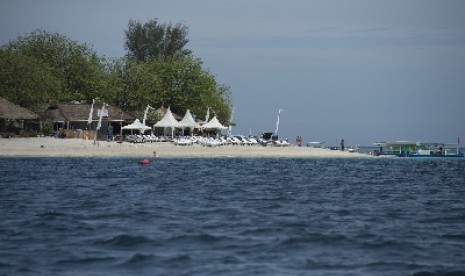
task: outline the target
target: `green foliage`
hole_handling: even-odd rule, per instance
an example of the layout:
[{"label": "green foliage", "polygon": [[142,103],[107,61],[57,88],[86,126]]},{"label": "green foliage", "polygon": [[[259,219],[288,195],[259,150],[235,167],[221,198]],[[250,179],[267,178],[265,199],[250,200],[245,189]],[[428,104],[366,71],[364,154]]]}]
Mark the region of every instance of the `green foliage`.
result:
[{"label": "green foliage", "polygon": [[154,59],[163,60],[167,60],[179,56],[185,56],[191,54],[191,51],[184,48],[188,42],[187,36],[188,32],[188,29],[185,25],[177,24],[173,26],[170,24],[159,24],[156,18],[143,24],[141,22],[130,20],[128,26],[128,30],[124,32],[126,33],[125,48],[128,52],[127,54],[128,58],[141,62],[146,62]]},{"label": "green foliage", "polygon": [[[141,112],[148,105],[155,107],[170,106],[173,112],[183,115],[188,108],[200,118],[204,118],[209,106],[221,122],[229,122],[231,106],[231,94],[228,86],[218,84],[213,74],[204,68],[201,60],[193,56],[190,50],[185,49],[187,42],[187,27],[183,25],[160,24],[155,20],[151,20],[144,24],[131,20],[127,26],[125,46],[128,51],[127,57],[114,59],[101,59],[87,44],[80,44],[60,34],[37,30],[25,36],[21,36],[0,48],[0,96],[10,100],[15,103],[39,113],[50,104],[64,101],[77,100],[90,102],[96,97],[112,105],[118,106],[127,111]],[[155,116],[149,114],[149,118]]]},{"label": "green foliage", "polygon": [[51,123],[47,123],[43,125],[42,130],[43,134],[46,136],[48,136],[52,134],[53,130],[53,125]]},{"label": "green foliage", "polygon": [[[19,37],[3,47],[0,65],[4,69],[0,74],[2,81],[0,93],[15,102],[34,109],[34,103],[46,103],[70,100],[85,100],[100,96],[106,90],[105,83],[105,72],[99,58],[94,51],[84,44],[79,44],[62,35],[50,33],[41,30],[37,30],[27,35]],[[18,94],[16,96],[10,94]]]},{"label": "green foliage", "polygon": [[0,49],[0,95],[15,103],[28,108],[34,111],[39,111],[42,104],[48,104],[54,102],[60,92],[62,85],[61,79],[56,76],[51,68],[38,59],[27,55],[21,52],[12,50]]},{"label": "green foliage", "polygon": [[218,85],[213,75],[202,68],[202,63],[200,59],[189,56],[187,57],[179,57],[169,62],[154,60],[148,62],[142,63],[129,60],[120,60],[113,74],[120,76],[122,81],[121,85],[127,89],[119,92],[115,99],[116,104],[131,110],[143,110],[147,104],[154,106],[170,106],[173,112],[180,114],[184,114],[187,109],[200,116],[205,116],[209,106],[213,109],[220,120],[226,122],[230,115],[230,94],[229,87]]}]

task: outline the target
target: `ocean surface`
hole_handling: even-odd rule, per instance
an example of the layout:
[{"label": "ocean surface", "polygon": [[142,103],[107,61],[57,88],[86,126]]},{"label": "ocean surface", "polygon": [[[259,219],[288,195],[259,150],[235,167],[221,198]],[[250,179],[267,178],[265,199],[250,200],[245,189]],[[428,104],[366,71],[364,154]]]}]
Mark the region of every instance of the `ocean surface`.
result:
[{"label": "ocean surface", "polygon": [[136,158],[0,158],[0,275],[465,275],[465,159],[355,158],[342,159],[242,158],[152,158],[150,165],[140,165]]}]

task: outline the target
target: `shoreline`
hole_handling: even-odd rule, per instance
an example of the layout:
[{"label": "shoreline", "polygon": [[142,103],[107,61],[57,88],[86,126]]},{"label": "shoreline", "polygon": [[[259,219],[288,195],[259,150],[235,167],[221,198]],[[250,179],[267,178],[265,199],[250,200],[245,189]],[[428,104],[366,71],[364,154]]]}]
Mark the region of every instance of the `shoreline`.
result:
[{"label": "shoreline", "polygon": [[30,138],[8,138],[0,139],[0,157],[142,157],[147,158],[154,157],[199,158],[236,157],[253,158],[365,158],[372,157],[371,155],[353,152],[307,147],[298,147],[294,145],[287,147],[265,147],[256,145],[250,146],[227,145],[215,147],[205,147],[197,144],[186,146],[175,145],[170,142],[136,143],[123,142],[123,143],[99,141],[94,145],[94,141],[71,138],[63,139],[51,137],[32,137]]}]

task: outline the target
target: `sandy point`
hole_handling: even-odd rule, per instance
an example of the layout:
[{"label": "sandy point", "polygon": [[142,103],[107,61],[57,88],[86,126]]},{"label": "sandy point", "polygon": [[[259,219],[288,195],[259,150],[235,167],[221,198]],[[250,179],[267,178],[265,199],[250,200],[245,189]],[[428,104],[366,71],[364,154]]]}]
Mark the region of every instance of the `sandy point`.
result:
[{"label": "sandy point", "polygon": [[22,156],[55,157],[249,157],[253,158],[268,157],[320,158],[357,158],[370,157],[370,155],[350,152],[316,148],[291,146],[287,147],[265,147],[256,145],[252,146],[245,146],[229,145],[214,147],[205,147],[200,145],[182,146],[178,146],[169,142],[145,143],[131,143],[125,142],[121,143],[101,141],[96,143],[93,141],[78,139],[59,139],[51,137],[21,138],[0,139],[0,156]]}]

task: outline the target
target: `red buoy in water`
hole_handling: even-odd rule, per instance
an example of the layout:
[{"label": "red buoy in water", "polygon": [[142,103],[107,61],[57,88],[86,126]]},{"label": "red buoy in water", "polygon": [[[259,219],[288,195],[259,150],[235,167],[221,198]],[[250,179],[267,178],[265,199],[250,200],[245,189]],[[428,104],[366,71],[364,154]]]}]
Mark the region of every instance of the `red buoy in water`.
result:
[{"label": "red buoy in water", "polygon": [[146,158],[142,160],[139,162],[139,163],[143,165],[147,165],[150,164],[150,160]]}]

